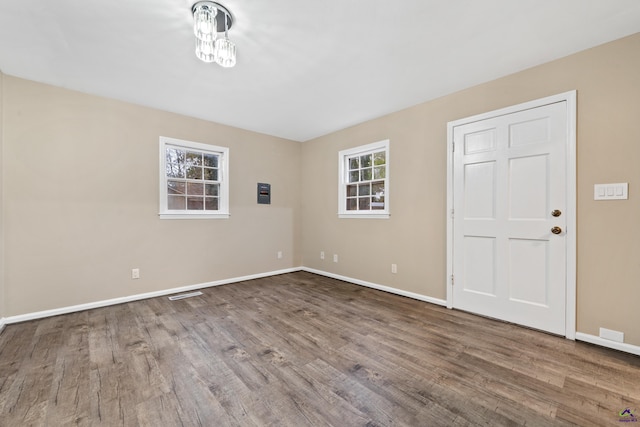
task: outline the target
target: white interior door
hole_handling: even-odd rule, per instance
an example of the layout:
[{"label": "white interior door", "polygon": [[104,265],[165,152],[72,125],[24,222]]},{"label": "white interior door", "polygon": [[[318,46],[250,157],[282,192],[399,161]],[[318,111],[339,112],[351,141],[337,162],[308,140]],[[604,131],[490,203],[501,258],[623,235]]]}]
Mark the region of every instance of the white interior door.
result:
[{"label": "white interior door", "polygon": [[567,329],[567,220],[568,216],[567,153],[569,145],[569,124],[567,101],[561,101],[469,122],[459,121],[449,129],[453,142],[453,173],[449,191],[453,191],[451,305],[456,308],[563,335]]}]

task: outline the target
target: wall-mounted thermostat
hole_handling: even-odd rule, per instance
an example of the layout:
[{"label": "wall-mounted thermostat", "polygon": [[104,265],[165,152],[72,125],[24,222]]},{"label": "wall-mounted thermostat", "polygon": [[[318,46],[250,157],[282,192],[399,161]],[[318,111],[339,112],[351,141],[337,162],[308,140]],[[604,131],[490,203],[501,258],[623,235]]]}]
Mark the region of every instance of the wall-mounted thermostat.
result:
[{"label": "wall-mounted thermostat", "polygon": [[258,183],[257,186],[257,203],[260,204],[270,204],[271,190],[271,185],[266,183]]}]

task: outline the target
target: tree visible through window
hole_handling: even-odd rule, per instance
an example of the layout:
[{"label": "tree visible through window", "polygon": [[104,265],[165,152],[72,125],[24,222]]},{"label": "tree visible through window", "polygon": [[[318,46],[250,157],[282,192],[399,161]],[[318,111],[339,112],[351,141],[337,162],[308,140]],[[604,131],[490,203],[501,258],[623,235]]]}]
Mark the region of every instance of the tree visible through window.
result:
[{"label": "tree visible through window", "polygon": [[228,181],[225,177],[228,161],[228,149],[226,148],[161,137],[160,141],[161,157],[161,198],[160,214],[162,218],[181,218],[228,217]]},{"label": "tree visible through window", "polygon": [[389,140],[354,148],[349,150],[344,150],[339,153],[340,168],[340,185],[339,192],[340,196],[339,215],[343,217],[380,217],[385,218],[389,217],[388,200],[388,172]]}]

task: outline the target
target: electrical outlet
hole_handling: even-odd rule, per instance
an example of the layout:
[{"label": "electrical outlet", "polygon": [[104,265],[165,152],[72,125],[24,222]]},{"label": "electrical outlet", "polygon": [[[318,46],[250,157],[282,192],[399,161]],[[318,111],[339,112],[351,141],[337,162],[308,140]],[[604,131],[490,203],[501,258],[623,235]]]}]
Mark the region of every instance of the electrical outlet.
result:
[{"label": "electrical outlet", "polygon": [[135,268],[131,270],[131,278],[134,279],[139,279],[140,277],[140,272],[139,268]]},{"label": "electrical outlet", "polygon": [[334,263],[338,263],[338,256],[339,255],[335,254],[333,256],[333,261]]},{"label": "electrical outlet", "polygon": [[277,257],[278,259],[282,259],[283,257],[283,253],[282,251],[278,251],[277,253]]},{"label": "electrical outlet", "polygon": [[396,274],[397,272],[397,264],[391,264],[391,273]]},{"label": "electrical outlet", "polygon": [[326,252],[322,251],[320,253],[320,259],[323,260],[325,259],[325,253]]}]

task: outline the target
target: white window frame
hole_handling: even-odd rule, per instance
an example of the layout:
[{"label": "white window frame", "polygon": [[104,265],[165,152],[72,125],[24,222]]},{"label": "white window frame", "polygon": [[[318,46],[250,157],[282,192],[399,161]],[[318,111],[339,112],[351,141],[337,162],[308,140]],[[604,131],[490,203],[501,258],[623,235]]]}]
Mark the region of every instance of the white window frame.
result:
[{"label": "white window frame", "polygon": [[[159,174],[160,178],[160,198],[159,215],[160,219],[229,219],[229,148],[223,147],[183,140],[161,136],[159,140],[160,168]],[[170,146],[202,152],[215,154],[219,156],[218,171],[219,190],[218,201],[218,210],[214,211],[205,211],[171,210],[167,209],[167,202],[168,198],[166,168],[166,147]]]},{"label": "white window frame", "polygon": [[[338,191],[338,218],[344,218],[388,219],[390,216],[390,199],[389,195],[390,171],[390,140],[384,140],[340,151],[338,154],[339,166]],[[386,169],[384,181],[385,189],[385,205],[384,209],[363,211],[359,210],[347,210],[347,185],[349,184],[348,173],[349,169],[348,164],[348,159],[353,156],[382,151],[385,150],[385,165]]]}]

